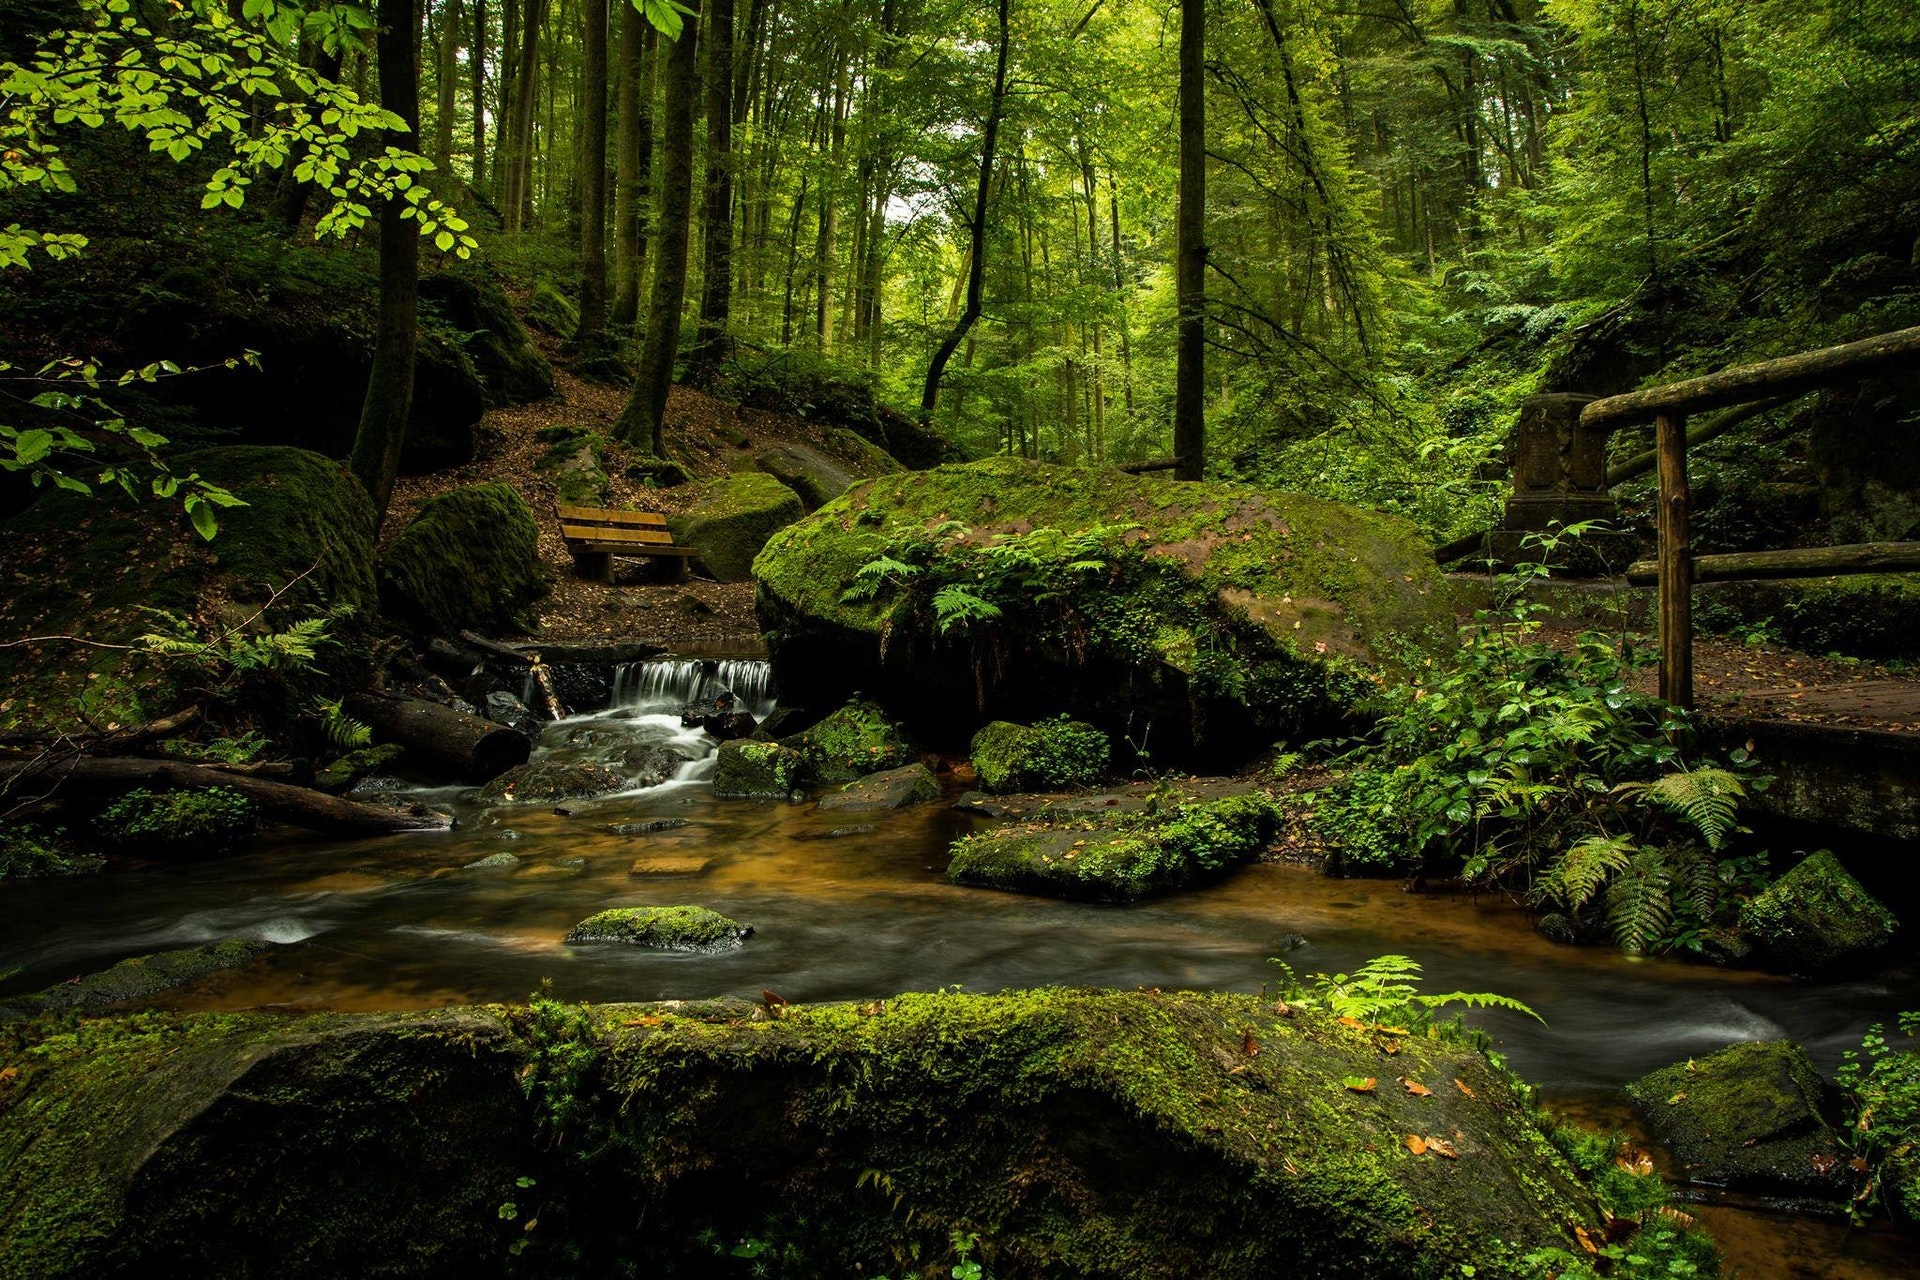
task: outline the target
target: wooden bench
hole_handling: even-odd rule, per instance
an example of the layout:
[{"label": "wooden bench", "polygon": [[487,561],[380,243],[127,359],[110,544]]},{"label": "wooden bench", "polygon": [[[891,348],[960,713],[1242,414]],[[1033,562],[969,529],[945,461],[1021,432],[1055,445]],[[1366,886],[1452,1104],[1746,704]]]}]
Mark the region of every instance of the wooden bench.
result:
[{"label": "wooden bench", "polygon": [[561,535],[573,559],[577,576],[612,583],[614,579],[614,556],[668,561],[671,565],[674,582],[687,579],[687,561],[697,554],[692,548],[674,545],[665,517],[656,513],[563,505],[557,508]]}]

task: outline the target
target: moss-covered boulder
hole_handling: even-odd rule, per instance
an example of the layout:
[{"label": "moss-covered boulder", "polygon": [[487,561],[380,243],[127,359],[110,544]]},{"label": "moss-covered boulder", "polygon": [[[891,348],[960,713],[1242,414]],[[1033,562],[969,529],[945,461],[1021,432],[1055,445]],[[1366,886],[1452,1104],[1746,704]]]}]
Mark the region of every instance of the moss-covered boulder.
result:
[{"label": "moss-covered boulder", "polygon": [[490,482],[450,491],[424,502],[393,541],[380,563],[380,596],[388,613],[420,627],[450,634],[464,628],[495,632],[526,629],[525,608],[547,591],[547,578],[539,560],[537,524],[524,498],[508,483]]},{"label": "moss-covered boulder", "polygon": [[896,769],[917,761],[920,753],[878,703],[857,695],[842,706],[807,729],[781,740],[783,745],[801,753],[808,763],[808,780],[823,783],[846,783],[880,771]]},{"label": "moss-covered boulder", "polygon": [[600,796],[624,789],[629,784],[626,775],[592,761],[543,759],[514,767],[494,778],[476,793],[476,799],[484,803],[505,804],[551,804]]},{"label": "moss-covered boulder", "polygon": [[707,908],[690,905],[615,908],[600,912],[578,924],[564,939],[569,944],[615,943],[657,950],[709,953],[736,949],[755,933],[753,929]]},{"label": "moss-covered boulder", "polygon": [[895,810],[937,799],[940,793],[938,781],[923,764],[915,763],[894,769],[875,773],[859,779],[823,796],[817,805],[822,811],[873,812]]},{"label": "moss-covered boulder", "polygon": [[334,793],[343,793],[370,776],[392,769],[406,754],[405,749],[397,744],[386,743],[353,750],[342,754],[315,771],[314,786],[318,789]]},{"label": "moss-covered boulder", "polygon": [[1006,721],[993,721],[974,734],[969,753],[979,781],[987,791],[999,793],[1072,789],[1096,785],[1107,770],[1110,748],[1106,735],[1095,727],[1063,717],[1028,726]]},{"label": "moss-covered boulder", "polygon": [[1259,855],[1271,842],[1282,816],[1278,804],[1264,793],[1252,791],[1215,800],[1177,805],[1168,813],[1144,812],[1113,817],[1082,810],[1044,810],[1029,821],[1017,821],[966,837],[953,844],[945,879],[956,884],[1096,902],[1121,903],[1185,888]]},{"label": "moss-covered boulder", "polygon": [[694,548],[706,568],[722,581],[746,581],[750,575],[754,559],[775,533],[802,518],[805,513],[798,494],[771,476],[757,472],[742,472],[704,483],[685,512],[669,517],[669,527],[677,543]]},{"label": "moss-covered boulder", "polygon": [[1626,1087],[1660,1141],[1672,1152],[1687,1180],[1732,1189],[1840,1198],[1848,1182],[1844,1145],[1826,1121],[1831,1108],[1826,1084],[1803,1050],[1787,1040],[1740,1044],[1651,1073]]},{"label": "moss-covered boulder", "polygon": [[[373,509],[361,485],[340,465],[315,453],[290,448],[234,447],[187,452],[174,460],[179,474],[196,473],[240,497],[248,505],[221,510],[218,536],[208,543],[191,530],[178,502],[131,502],[108,491],[91,498],[51,492],[1,526],[7,547],[7,587],[0,594],[0,639],[69,634],[98,644],[125,645],[163,627],[149,610],[223,626],[240,625],[273,603],[252,625],[255,631],[346,608],[364,622],[376,612]],[[163,664],[118,649],[51,642],[0,649],[0,730],[75,732],[139,725],[174,709],[179,682],[197,674],[179,663]],[[334,648],[324,666],[335,692],[344,692],[364,672],[349,652]],[[328,628],[338,638],[350,637],[357,623],[343,618]]]},{"label": "moss-covered boulder", "polygon": [[0,1001],[0,1016],[27,1017],[49,1012],[78,1011],[92,1012],[112,1006],[147,1000],[154,996],[201,981],[216,973],[240,967],[275,948],[273,942],[237,937],[200,945],[126,959],[103,971],[88,974],[75,981],[65,981],[35,993]]},{"label": "moss-covered boulder", "polygon": [[576,332],[579,322],[579,310],[575,302],[550,281],[541,279],[535,285],[530,296],[527,312],[528,323],[554,337],[569,338]]},{"label": "moss-covered boulder", "polygon": [[782,686],[832,693],[861,687],[943,724],[1062,711],[1146,745],[1157,761],[1240,760],[1272,743],[1339,724],[1370,676],[1415,662],[1451,643],[1456,625],[1445,585],[1427,549],[1407,521],[1323,500],[1223,483],[1172,484],[1113,471],[998,458],[868,481],[770,540],[755,565],[756,603]]},{"label": "moss-covered boulder", "polygon": [[462,347],[480,378],[490,405],[515,405],[543,399],[553,392],[552,369],[521,323],[504,291],[482,274],[450,271],[422,276],[418,287],[423,310],[460,335]]},{"label": "moss-covered boulder", "polygon": [[[739,1002],[332,1016],[217,1015],[93,1022],[56,1030],[17,1056],[18,1077],[0,1092],[0,1253],[11,1274],[390,1275],[504,1272],[534,1276],[615,1273],[714,1275],[714,1245],[757,1239],[795,1275],[897,1274],[903,1256],[949,1268],[954,1233],[975,1233],[996,1274],[1149,1280],[1450,1279],[1538,1277],[1535,1250],[1579,1250],[1575,1230],[1600,1238],[1599,1209],[1507,1077],[1466,1045],[1414,1037],[1386,1057],[1376,1035],[1306,1010],[1284,1018],[1255,996],[1046,990],[990,996],[921,993],[873,1003],[783,1007],[778,1017]],[[1393,1075],[1431,1084],[1432,1094],[1348,1091],[1346,1078]],[[1440,1137],[1452,1157],[1407,1146],[1407,1134]]]},{"label": "moss-covered boulder", "polygon": [[724,798],[787,799],[803,793],[812,783],[813,775],[808,758],[800,752],[782,744],[743,740],[723,742],[717,752],[712,778],[714,795]]},{"label": "moss-covered boulder", "polygon": [[535,467],[553,482],[556,499],[562,504],[576,506],[604,506],[610,498],[610,481],[605,469],[608,441],[599,432],[587,427],[563,424],[539,429],[535,438],[546,446],[535,461]]},{"label": "moss-covered boulder", "polygon": [[884,458],[884,453],[869,446],[856,452],[851,460],[834,459],[804,444],[787,443],[768,447],[754,456],[754,466],[775,478],[798,494],[808,510],[814,510],[838,497],[860,479],[898,471],[900,467],[889,458],[881,466],[873,456]]},{"label": "moss-covered boulder", "polygon": [[139,856],[160,857],[224,854],[249,839],[259,827],[256,806],[247,797],[223,787],[158,790],[134,789],[115,800],[94,819],[95,834],[112,849]]},{"label": "moss-covered boulder", "polygon": [[1741,914],[1741,925],[1773,958],[1799,973],[1818,973],[1840,968],[1883,950],[1896,935],[1899,925],[1893,914],[1858,883],[1831,852],[1822,850],[1806,858],[1746,905]]}]

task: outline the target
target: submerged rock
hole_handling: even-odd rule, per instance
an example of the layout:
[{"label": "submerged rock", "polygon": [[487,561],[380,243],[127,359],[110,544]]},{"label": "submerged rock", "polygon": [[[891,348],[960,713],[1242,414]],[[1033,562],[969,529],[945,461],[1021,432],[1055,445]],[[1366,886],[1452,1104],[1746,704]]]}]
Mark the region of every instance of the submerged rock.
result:
[{"label": "submerged rock", "polygon": [[[1340,726],[1371,674],[1396,671],[1452,643],[1456,625],[1445,582],[1412,526],[1406,520],[1318,499],[1217,482],[1171,485],[1106,469],[998,459],[870,480],[769,540],[755,564],[756,604],[781,687],[832,695],[861,687],[931,719],[961,723],[1062,709],[1113,734],[1147,731],[1156,762],[1212,757],[1242,760],[1276,741]],[[940,565],[961,565],[972,583],[980,550],[1016,538],[1043,590],[984,587],[999,613],[958,632],[943,631],[930,595],[941,587]],[[922,572],[874,576],[873,565],[889,559]],[[1106,531],[1096,555],[1083,542],[1086,531]]]},{"label": "submerged rock", "polygon": [[699,854],[653,854],[640,856],[630,865],[629,874],[636,877],[673,876],[705,874],[715,864],[715,859]]},{"label": "submerged rock", "polygon": [[629,837],[675,830],[689,826],[689,820],[681,818],[666,818],[627,823],[612,824],[607,829],[610,833]]},{"label": "submerged rock", "polygon": [[937,799],[939,795],[939,784],[931,772],[918,762],[898,768],[871,774],[823,796],[817,806],[824,811],[857,813],[895,810]]},{"label": "submerged rock", "polygon": [[810,783],[812,772],[808,759],[800,752],[780,744],[738,740],[723,743],[718,750],[712,780],[714,795],[723,798],[787,799],[804,792]]},{"label": "submerged rock", "polygon": [[549,759],[518,766],[498,776],[478,791],[475,798],[484,803],[529,804],[552,804],[563,801],[590,798],[622,790],[627,782],[621,775],[597,763],[581,761],[561,761]]},{"label": "submerged rock", "polygon": [[1838,968],[1886,948],[1899,928],[1893,914],[1858,883],[1831,852],[1822,850],[1806,858],[1745,906],[1740,924],[1771,956],[1800,973],[1818,973]]},{"label": "submerged rock", "polygon": [[[1467,1045],[1415,1037],[1385,1060],[1372,1037],[1308,1010],[1286,1019],[1252,995],[1043,990],[999,995],[911,994],[875,1003],[784,1007],[778,1019],[740,1001],[375,1015],[216,1014],[95,1024],[82,1034],[59,1033],[22,1056],[19,1081],[0,1098],[0,1255],[22,1275],[500,1275],[516,1242],[515,1274],[715,1274],[710,1240],[771,1239],[786,1275],[894,1274],[902,1247],[940,1258],[958,1229],[992,1241],[994,1274],[1141,1280],[1348,1280],[1535,1279],[1529,1252],[1579,1249],[1574,1229],[1600,1239],[1601,1213],[1507,1078]],[[1342,1079],[1389,1073],[1440,1085],[1424,1098],[1393,1088],[1355,1095]],[[1457,1159],[1408,1151],[1405,1134],[1443,1135]],[[560,1148],[547,1119],[563,1109],[572,1143]],[[880,1195],[861,1175],[886,1170]],[[609,1209],[645,1201],[647,1216]]]},{"label": "submerged rock", "polygon": [[518,866],[521,860],[518,856],[510,852],[501,851],[484,857],[464,865],[462,870],[509,870]]},{"label": "submerged rock", "polygon": [[726,582],[747,581],[756,556],[772,535],[804,515],[800,497],[773,477],[757,472],[742,472],[705,483],[689,508],[682,514],[669,516],[669,527],[677,544],[692,547],[715,577]]},{"label": "submerged rock", "polygon": [[755,930],[700,906],[681,905],[616,908],[598,913],[577,925],[564,939],[568,944],[621,943],[652,949],[709,953],[737,949]]},{"label": "submerged rock", "polygon": [[1740,1044],[1651,1073],[1626,1087],[1658,1138],[1672,1152],[1687,1180],[1721,1188],[1842,1199],[1848,1180],[1845,1145],[1827,1123],[1828,1090],[1817,1069],[1798,1045],[1783,1040]]},{"label": "submerged rock", "polygon": [[662,744],[636,744],[624,748],[614,757],[614,761],[628,776],[630,787],[646,788],[659,786],[675,777],[680,768],[688,762],[686,757],[672,747]]},{"label": "submerged rock", "polygon": [[381,558],[380,599],[388,613],[416,625],[449,634],[468,628],[492,633],[522,628],[526,607],[548,590],[546,574],[539,560],[537,526],[531,509],[511,484],[488,482],[446,492],[424,501]]},{"label": "submerged rock", "polygon": [[274,949],[276,944],[262,940],[236,937],[202,945],[125,959],[111,968],[0,1003],[0,1016],[21,1017],[68,1010],[91,1011],[148,998],[190,984],[217,972],[239,967]]},{"label": "submerged rock", "polygon": [[949,883],[1116,904],[1179,889],[1261,854],[1273,837],[1281,815],[1274,800],[1255,792],[1180,806],[1164,816],[1107,817],[1043,811],[1037,822],[1013,824],[966,837],[954,843],[945,877]]},{"label": "submerged rock", "polygon": [[1030,726],[995,720],[974,734],[969,752],[980,783],[989,792],[1003,793],[1020,791],[1073,789],[1096,785],[1106,771],[1110,748],[1106,735],[1092,726],[1063,717]]}]

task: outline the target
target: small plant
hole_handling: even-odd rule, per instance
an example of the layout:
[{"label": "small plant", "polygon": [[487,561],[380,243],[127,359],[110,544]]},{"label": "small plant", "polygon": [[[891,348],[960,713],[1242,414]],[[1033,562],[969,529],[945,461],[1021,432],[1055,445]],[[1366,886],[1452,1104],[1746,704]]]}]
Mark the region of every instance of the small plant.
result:
[{"label": "small plant", "polygon": [[1884,1023],[1868,1027],[1859,1050],[1846,1050],[1835,1080],[1848,1097],[1849,1122],[1844,1132],[1855,1155],[1855,1170],[1866,1175],[1849,1209],[1856,1221],[1863,1221],[1881,1206],[1911,1220],[1920,1215],[1920,1010],[1909,1010],[1898,1015],[1896,1035],[1917,1043],[1903,1049],[1890,1041]]},{"label": "small plant", "polygon": [[128,792],[106,808],[95,821],[96,830],[109,845],[131,852],[151,856],[223,853],[249,838],[258,827],[254,802],[225,787],[160,791],[139,788]]},{"label": "small plant", "polygon": [[1425,995],[1418,990],[1423,968],[1407,956],[1387,954],[1365,962],[1352,975],[1313,973],[1304,984],[1285,961],[1275,958],[1269,960],[1283,972],[1278,998],[1291,1005],[1324,1009],[1336,1016],[1375,1026],[1388,1023],[1412,1032],[1426,1033],[1439,1029],[1458,1029],[1459,1017],[1436,1023],[1436,1013],[1449,1006],[1508,1009],[1545,1023],[1534,1010],[1516,999],[1493,993],[1454,992]]}]

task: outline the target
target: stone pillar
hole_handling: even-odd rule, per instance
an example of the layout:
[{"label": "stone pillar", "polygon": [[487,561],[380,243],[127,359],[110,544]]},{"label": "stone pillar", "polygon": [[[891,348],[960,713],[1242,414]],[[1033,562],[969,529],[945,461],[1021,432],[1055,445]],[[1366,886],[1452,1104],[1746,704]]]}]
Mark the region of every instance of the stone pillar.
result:
[{"label": "stone pillar", "polygon": [[1576,540],[1565,540],[1551,556],[1542,547],[1528,544],[1528,536],[1589,520],[1617,524],[1618,508],[1606,485],[1608,432],[1584,429],[1578,424],[1582,408],[1597,397],[1582,394],[1556,393],[1528,397],[1510,438],[1512,485],[1501,526],[1490,532],[1488,547],[1491,557],[1504,567],[1523,562],[1547,562],[1570,574],[1621,573],[1634,556],[1634,539],[1618,532],[1591,532]]}]

